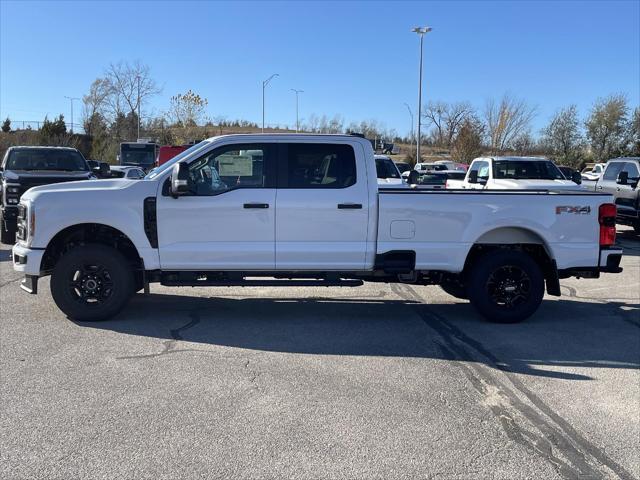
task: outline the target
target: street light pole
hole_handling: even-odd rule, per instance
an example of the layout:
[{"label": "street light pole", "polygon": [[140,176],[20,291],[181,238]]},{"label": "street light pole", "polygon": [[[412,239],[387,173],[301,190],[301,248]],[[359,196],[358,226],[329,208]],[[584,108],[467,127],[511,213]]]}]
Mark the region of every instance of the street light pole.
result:
[{"label": "street light pole", "polygon": [[420,36],[420,51],[419,74],[419,85],[418,108],[417,131],[417,136],[416,143],[417,141],[416,152],[416,162],[420,162],[421,157],[420,153],[421,135],[421,114],[422,96],[422,92],[423,48],[423,38],[426,33],[432,31],[432,27],[416,27],[411,30],[416,33]]},{"label": "street light pole", "polygon": [[276,73],[274,74],[273,74],[267,79],[262,82],[262,133],[264,133],[265,123],[265,89],[266,87],[270,82],[273,78],[278,76],[280,75]]},{"label": "street light pole", "polygon": [[137,108],[138,112],[137,137],[137,141],[140,137],[140,123],[141,119],[140,114],[141,116],[140,108],[141,104],[140,99],[140,75],[136,75],[137,81]]},{"label": "street light pole", "polygon": [[404,104],[406,107],[409,113],[411,119],[410,138],[412,139],[414,136],[414,119],[412,111],[408,103],[404,102]]},{"label": "street light pole", "polygon": [[71,119],[71,124],[70,133],[73,134],[73,101],[76,100],[81,100],[80,98],[76,97],[65,96],[63,97],[70,100],[71,108],[71,116],[70,121]]},{"label": "street light pole", "polygon": [[299,131],[299,122],[298,95],[300,93],[304,93],[304,91],[291,88],[293,89],[289,89],[294,92],[296,96],[296,133],[300,132]]}]

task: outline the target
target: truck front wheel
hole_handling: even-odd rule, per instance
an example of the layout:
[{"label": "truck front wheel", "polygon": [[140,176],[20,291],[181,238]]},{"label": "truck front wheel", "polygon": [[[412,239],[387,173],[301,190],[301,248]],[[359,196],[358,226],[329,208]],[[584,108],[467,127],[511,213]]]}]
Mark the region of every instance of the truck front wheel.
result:
[{"label": "truck front wheel", "polygon": [[114,316],[125,306],[134,291],[134,277],[132,267],[118,250],[104,245],[93,244],[77,247],[64,254],[58,261],[53,269],[51,281],[51,290],[52,296],[58,307],[71,319],[79,321],[96,321],[105,320]]},{"label": "truck front wheel", "polygon": [[482,316],[491,321],[499,323],[514,323],[522,321],[531,316],[537,309],[541,303],[544,295],[544,277],[540,268],[530,256],[523,252],[508,250],[495,250],[487,253],[478,259],[471,269],[468,287],[469,298],[472,304]]}]

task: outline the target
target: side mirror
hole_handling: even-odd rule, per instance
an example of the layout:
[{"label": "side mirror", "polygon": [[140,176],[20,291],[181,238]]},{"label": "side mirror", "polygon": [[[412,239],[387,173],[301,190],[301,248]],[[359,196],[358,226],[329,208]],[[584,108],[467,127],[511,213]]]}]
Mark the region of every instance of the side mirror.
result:
[{"label": "side mirror", "polygon": [[189,190],[188,179],[189,181],[189,169],[188,164],[180,162],[174,165],[171,176],[170,193],[175,198],[188,192]]},{"label": "side mirror", "polygon": [[572,174],[571,179],[573,182],[579,185],[582,183],[582,177],[580,173],[581,172],[575,171]]},{"label": "side mirror", "polygon": [[419,180],[420,176],[418,171],[414,170],[413,170],[409,173],[408,180],[408,184],[411,185],[415,185],[419,183]]},{"label": "side mirror", "polygon": [[476,184],[478,183],[478,172],[477,170],[473,170],[468,173],[468,180],[467,180],[469,183]]},{"label": "side mirror", "polygon": [[627,185],[629,182],[628,172],[624,171],[621,171],[618,175],[616,182],[617,184],[622,185]]},{"label": "side mirror", "polygon": [[104,178],[108,177],[110,173],[110,167],[108,163],[104,162],[100,162],[98,167],[98,171],[99,175],[100,176]]}]

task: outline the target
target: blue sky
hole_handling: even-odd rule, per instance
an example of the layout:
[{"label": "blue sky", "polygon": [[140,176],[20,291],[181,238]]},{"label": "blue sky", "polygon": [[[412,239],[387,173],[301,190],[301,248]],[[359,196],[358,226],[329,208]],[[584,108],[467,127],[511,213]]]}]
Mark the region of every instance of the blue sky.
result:
[{"label": "blue sky", "polygon": [[290,88],[304,89],[300,99],[300,116],[341,114],[346,121],[376,119],[403,134],[409,131],[410,120],[404,102],[408,102],[415,111],[417,105],[418,37],[409,30],[414,25],[430,25],[434,30],[425,37],[423,95],[425,100],[470,101],[481,109],[487,98],[509,92],[538,106],[534,129],[542,127],[557,108],[575,102],[584,115],[596,98],[620,91],[627,94],[632,106],[640,103],[640,1],[502,2],[207,2],[0,2],[0,117],[18,120],[37,120],[62,113],[69,118],[69,102],[64,95],[81,97],[110,62],[138,59],[149,65],[163,92],[150,103],[148,111],[166,111],[171,95],[191,89],[209,99],[208,114],[212,117],[240,118],[261,122],[261,81],[273,73],[279,73],[267,91],[267,124],[295,124],[295,98]]}]

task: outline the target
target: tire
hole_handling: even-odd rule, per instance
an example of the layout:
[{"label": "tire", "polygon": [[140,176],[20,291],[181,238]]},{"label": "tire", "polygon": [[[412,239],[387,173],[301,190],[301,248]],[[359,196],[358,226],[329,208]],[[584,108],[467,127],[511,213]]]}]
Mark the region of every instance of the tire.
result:
[{"label": "tire", "polygon": [[50,284],[52,296],[58,307],[72,320],[88,322],[105,320],[114,316],[122,310],[134,292],[134,277],[132,268],[123,255],[117,250],[111,247],[95,244],[91,244],[74,248],[62,256],[54,267]]},{"label": "tire", "polygon": [[16,234],[15,230],[9,230],[6,228],[6,224],[4,220],[0,220],[0,242],[7,245],[11,245],[15,244],[16,238]]},{"label": "tire", "polygon": [[469,300],[469,294],[468,296],[467,286],[459,281],[452,279],[446,279],[448,280],[443,280],[440,284],[441,289],[450,295],[456,298],[465,300]]},{"label": "tire", "polygon": [[515,323],[523,321],[529,317],[537,310],[541,303],[544,295],[544,277],[540,268],[530,256],[522,252],[507,250],[496,250],[487,253],[478,259],[471,269],[468,285],[469,298],[472,304],[483,317],[490,321],[498,323]]}]

